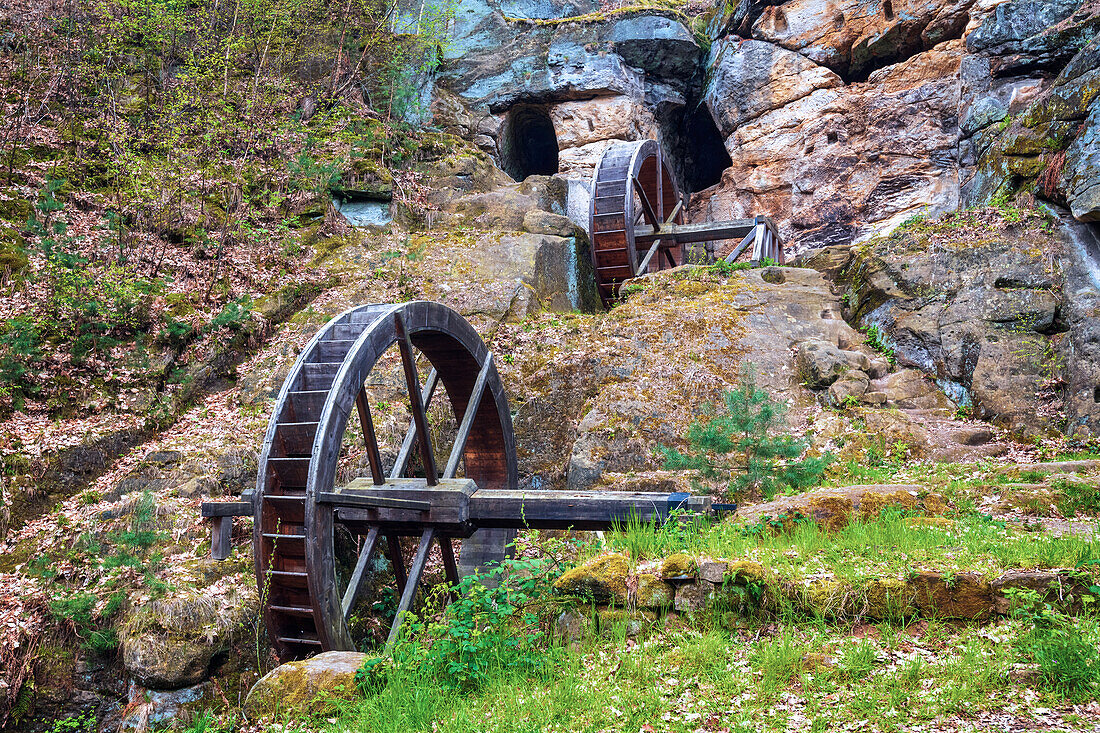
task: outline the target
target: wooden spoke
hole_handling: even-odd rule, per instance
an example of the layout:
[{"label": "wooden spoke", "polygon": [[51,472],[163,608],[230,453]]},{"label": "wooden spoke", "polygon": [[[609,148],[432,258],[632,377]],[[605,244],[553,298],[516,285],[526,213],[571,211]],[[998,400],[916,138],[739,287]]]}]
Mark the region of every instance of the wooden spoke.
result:
[{"label": "wooden spoke", "polygon": [[377,527],[372,527],[369,531],[365,542],[360,552],[356,565],[344,594],[341,605],[345,622],[349,617],[362,588],[366,575],[367,568],[378,541],[379,531]]},{"label": "wooden spoke", "polygon": [[[397,458],[390,474],[390,478],[403,478],[408,465],[417,436],[416,423],[411,420]],[[421,398],[426,410],[430,404],[439,381],[438,372],[433,368],[429,375],[421,392]]]},{"label": "wooden spoke", "polygon": [[425,402],[422,396],[412,346],[402,316],[397,312],[394,317],[399,349],[409,392],[414,424],[419,442],[421,456],[428,485],[436,485],[438,481],[435,464],[434,453],[425,410]]},{"label": "wooden spoke", "polygon": [[386,534],[387,548],[387,554],[394,572],[396,582],[399,596],[403,595],[407,579],[400,544],[399,537],[393,534]]},{"label": "wooden spoke", "polygon": [[653,241],[653,243],[642,261],[639,265],[637,270],[637,274],[644,274],[647,270],[649,263],[653,256],[657,251],[662,240],[658,239]]},{"label": "wooden spoke", "polygon": [[638,194],[646,218],[652,226],[654,232],[660,231],[661,227],[661,222],[650,201],[643,187],[635,175],[631,177],[634,187],[634,191]]},{"label": "wooden spoke", "polygon": [[399,636],[399,632],[405,616],[411,609],[420,580],[427,561],[430,548],[435,536],[435,528],[429,527],[423,531],[418,548],[411,567],[408,576],[384,649],[388,653]]},{"label": "wooden spoke", "polygon": [[683,206],[683,200],[679,199],[676,204],[670,215],[665,219],[665,224],[672,224],[677,216],[680,212]]},{"label": "wooden spoke", "polygon": [[459,462],[463,455],[476,414],[480,406],[489,374],[492,368],[492,355],[488,353],[479,372],[457,433],[454,444],[443,474],[443,479],[455,478]]},{"label": "wooden spoke", "polygon": [[385,480],[385,473],[383,468],[375,431],[365,390],[361,388],[356,398],[356,406],[364,438],[364,442],[367,449],[369,465],[373,482],[377,485],[382,485]]}]

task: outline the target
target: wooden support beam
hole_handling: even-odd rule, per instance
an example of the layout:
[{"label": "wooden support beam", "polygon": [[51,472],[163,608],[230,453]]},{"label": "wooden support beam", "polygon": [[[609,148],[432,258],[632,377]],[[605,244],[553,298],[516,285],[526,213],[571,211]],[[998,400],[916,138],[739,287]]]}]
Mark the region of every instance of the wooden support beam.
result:
[{"label": "wooden support beam", "polygon": [[365,390],[361,388],[356,398],[356,407],[364,437],[364,441],[368,455],[368,460],[373,482],[377,485],[383,484],[385,480],[385,473],[383,468],[375,431]]},{"label": "wooden support beam", "polygon": [[682,244],[727,239],[739,239],[752,231],[756,224],[755,219],[741,219],[735,220],[686,224],[664,224],[658,233],[647,227],[635,227],[634,232],[636,244],[646,244],[657,238]]},{"label": "wooden support beam", "polygon": [[391,533],[386,535],[388,551],[388,555],[395,577],[399,598],[404,592],[407,579],[399,538],[397,535]]},{"label": "wooden support beam", "polygon": [[427,561],[430,548],[435,536],[435,529],[430,527],[422,533],[417,551],[408,575],[407,581],[398,606],[395,617],[385,644],[384,653],[388,654],[397,640],[404,617],[411,609],[419,583]]},{"label": "wooden support beam", "polygon": [[636,177],[631,178],[634,188],[634,192],[638,194],[645,216],[652,226],[651,233],[655,233],[661,231],[661,221],[646,194],[644,189]]},{"label": "wooden support beam", "polygon": [[369,531],[365,542],[361,550],[351,577],[342,599],[341,608],[345,622],[350,616],[351,612],[360,593],[365,580],[367,568],[378,541],[380,530],[376,527],[372,527]]},{"label": "wooden support beam", "polygon": [[448,536],[438,538],[445,571],[445,576],[452,589],[448,595],[453,601],[454,597],[454,588],[456,588],[460,580],[457,569],[457,565],[455,557],[452,538]]},{"label": "wooden support beam", "polygon": [[725,259],[726,262],[732,263],[736,261],[747,248],[755,239],[755,228],[746,235],[738,245]]},{"label": "wooden support beam", "polygon": [[478,410],[480,406],[490,371],[493,367],[492,354],[488,353],[475,381],[470,397],[456,435],[454,444],[444,471],[442,478],[447,479],[454,478],[457,472],[459,462],[462,457]]},{"label": "wooden support beam", "polygon": [[636,275],[640,275],[646,272],[651,259],[658,249],[661,242],[661,239],[656,239],[650,247],[641,263],[639,265],[636,271]]},{"label": "wooden support beam", "polygon": [[[415,422],[411,421],[390,474],[390,479],[403,478],[417,437]],[[421,397],[426,409],[430,404],[439,381],[438,372],[433,368],[429,374],[421,393]]]},{"label": "wooden support beam", "polygon": [[211,557],[215,560],[225,560],[230,555],[232,547],[231,542],[231,537],[233,522],[233,516],[216,516],[212,518],[213,524],[212,531]]},{"label": "wooden support beam", "polygon": [[764,251],[766,231],[766,227],[762,225],[757,225],[755,229],[755,234],[753,247],[753,251],[751,257],[751,264],[755,266],[759,265],[764,255]]},{"label": "wooden support beam", "polygon": [[400,312],[394,314],[395,328],[405,376],[409,392],[414,424],[419,441],[421,457],[428,485],[436,485],[438,478],[436,471],[433,448],[419,382],[412,344]]},{"label": "wooden support beam", "polygon": [[201,514],[205,518],[244,516],[252,516],[254,510],[251,502],[237,501],[208,501],[201,504]]}]

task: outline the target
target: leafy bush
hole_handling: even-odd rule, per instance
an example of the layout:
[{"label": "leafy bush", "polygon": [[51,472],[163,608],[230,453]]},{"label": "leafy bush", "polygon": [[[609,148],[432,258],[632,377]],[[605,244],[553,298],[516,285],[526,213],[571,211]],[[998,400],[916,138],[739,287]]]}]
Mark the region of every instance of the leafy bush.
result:
[{"label": "leafy bush", "polygon": [[830,460],[829,456],[800,458],[806,450],[807,443],[781,431],[787,407],[784,402],[772,400],[766,391],[756,387],[753,369],[747,368],[742,371],[741,384],[735,389],[724,393],[721,408],[716,413],[708,405],[709,418],[692,423],[686,435],[689,451],[685,453],[666,447],[660,449],[665,458],[665,467],[672,470],[695,469],[704,479],[728,481],[723,493],[731,495],[750,489],[757,489],[770,499],[778,490],[806,488],[817,484]]},{"label": "leafy bush", "polygon": [[[547,627],[557,602],[552,596],[552,583],[560,573],[556,560],[544,557],[508,559],[485,574],[463,577],[455,591],[456,597],[437,621],[415,620],[407,624],[404,637],[393,651],[393,666],[404,671],[430,675],[446,688],[467,691],[477,689],[494,676],[537,672],[549,664]],[[358,677],[365,691],[375,690],[384,683],[392,668],[369,659]]]}]

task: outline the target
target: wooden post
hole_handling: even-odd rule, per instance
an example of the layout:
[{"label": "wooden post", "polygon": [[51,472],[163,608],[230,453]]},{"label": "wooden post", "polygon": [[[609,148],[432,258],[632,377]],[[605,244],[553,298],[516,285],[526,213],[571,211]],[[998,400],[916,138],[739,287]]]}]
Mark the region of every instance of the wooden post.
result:
[{"label": "wooden post", "polygon": [[231,541],[231,537],[233,522],[233,516],[219,516],[213,518],[213,525],[211,555],[213,560],[224,560],[228,557],[232,550]]}]

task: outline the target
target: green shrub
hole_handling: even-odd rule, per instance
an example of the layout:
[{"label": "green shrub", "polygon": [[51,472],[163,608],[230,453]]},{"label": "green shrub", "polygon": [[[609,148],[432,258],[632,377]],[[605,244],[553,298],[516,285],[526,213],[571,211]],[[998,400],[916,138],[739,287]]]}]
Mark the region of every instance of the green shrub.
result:
[{"label": "green shrub", "polygon": [[[489,680],[502,675],[534,673],[550,664],[548,628],[557,600],[552,597],[552,583],[560,573],[556,562],[548,558],[510,558],[483,575],[477,574],[462,578],[455,592],[455,597],[438,621],[414,620],[407,625],[404,637],[393,650],[394,665],[401,670],[432,676],[445,688],[466,691],[477,689]],[[384,685],[388,672],[386,666],[368,659],[359,677],[361,685],[368,690]]]},{"label": "green shrub", "polygon": [[807,447],[806,443],[783,431],[786,406],[784,402],[772,400],[767,392],[756,386],[752,367],[743,369],[740,386],[724,393],[721,408],[716,412],[708,406],[709,415],[705,420],[693,422],[685,437],[689,447],[686,454],[664,446],[660,449],[665,458],[665,467],[674,470],[693,469],[704,479],[728,481],[723,491],[729,496],[749,489],[757,489],[770,499],[778,490],[806,488],[817,484],[830,460],[830,456],[801,458]]}]

